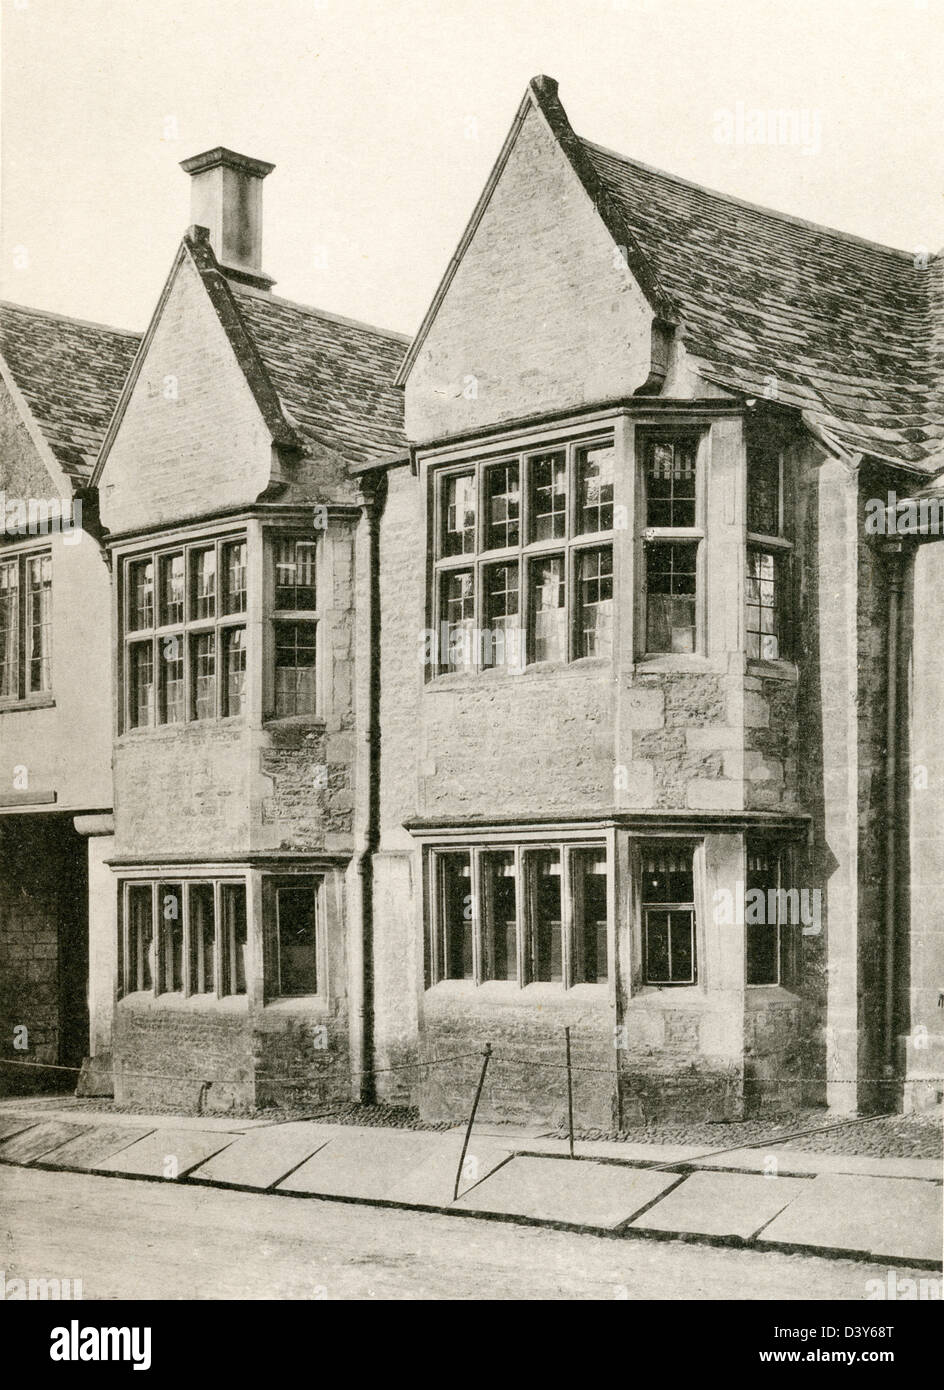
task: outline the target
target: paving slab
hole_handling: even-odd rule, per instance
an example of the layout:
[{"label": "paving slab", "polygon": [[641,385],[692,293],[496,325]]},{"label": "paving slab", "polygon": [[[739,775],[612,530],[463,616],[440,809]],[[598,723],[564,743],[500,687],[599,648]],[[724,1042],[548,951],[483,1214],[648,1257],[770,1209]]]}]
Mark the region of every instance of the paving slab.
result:
[{"label": "paving slab", "polygon": [[[410,1205],[440,1207],[450,1206],[454,1199],[456,1173],[461,1154],[464,1135],[454,1130],[438,1135],[439,1143],[435,1151],[388,1191],[386,1199]],[[512,1151],[502,1139],[473,1135],[463,1163],[459,1189],[461,1196],[512,1156]]]},{"label": "paving slab", "polygon": [[69,1141],[57,1148],[43,1160],[47,1166],[70,1170],[91,1171],[100,1167],[107,1159],[146,1136],[151,1131],[145,1127],[132,1128],[126,1125],[96,1125],[85,1133]]},{"label": "paving slab", "polygon": [[646,1212],[631,1223],[633,1229],[639,1229],[749,1239],[765,1226],[804,1191],[810,1180],[801,1178],[765,1177],[751,1174],[701,1172],[690,1175]]},{"label": "paving slab", "polygon": [[878,1259],[940,1260],[942,1251],[942,1187],[920,1180],[832,1175],[819,1175],[804,1183],[804,1192],[760,1232],[759,1240],[830,1249],[837,1249]]},{"label": "paving slab", "polygon": [[525,1217],[612,1230],[629,1221],[680,1180],[679,1176],[613,1164],[603,1164],[590,1161],[521,1156],[500,1167],[480,1184],[460,1198],[456,1207],[466,1210]]},{"label": "paving slab", "polygon": [[338,1196],[377,1200],[386,1199],[392,1190],[419,1166],[434,1156],[443,1138],[441,1133],[384,1129],[356,1129],[352,1127],[334,1135],[328,1143],[278,1186],[279,1191],[303,1192],[313,1195]]},{"label": "paving slab", "polygon": [[773,1145],[768,1148],[742,1149],[692,1162],[700,1169],[736,1169],[763,1173],[767,1160],[771,1157],[776,1157],[779,1173],[789,1175],[842,1174],[884,1177],[917,1178],[940,1181],[944,1173],[943,1160],[869,1155],[855,1155],[794,1151]]},{"label": "paving slab", "polygon": [[220,1132],[214,1133],[168,1128],[154,1131],[96,1165],[97,1171],[118,1173],[122,1175],[182,1179],[194,1168],[234,1140],[232,1135]]},{"label": "paving slab", "polygon": [[0,1115],[0,1140],[9,1138],[37,1124],[37,1119],[33,1117],[27,1117],[12,1115]]},{"label": "paving slab", "polygon": [[310,1122],[291,1122],[254,1130],[237,1138],[230,1144],[190,1172],[191,1181],[267,1189],[285,1177],[330,1141],[331,1135],[322,1131],[318,1125]]},{"label": "paving slab", "polygon": [[60,1121],[46,1121],[35,1124],[0,1143],[0,1162],[27,1165],[79,1135],[88,1131],[90,1126],[64,1123]]}]

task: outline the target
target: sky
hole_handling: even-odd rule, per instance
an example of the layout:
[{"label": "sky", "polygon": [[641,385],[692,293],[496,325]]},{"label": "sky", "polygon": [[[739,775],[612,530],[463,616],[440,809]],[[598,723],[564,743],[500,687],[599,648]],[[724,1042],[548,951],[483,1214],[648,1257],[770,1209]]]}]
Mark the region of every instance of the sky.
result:
[{"label": "sky", "polygon": [[[417,327],[485,181],[531,76],[553,75],[574,129],[594,141],[712,188],[911,251],[944,245],[944,0],[0,0],[0,297],[117,326],[145,328],[189,217],[189,182],[178,161],[219,144],[277,164],[265,185],[263,264],[282,296],[410,334]],[[790,113],[773,142],[766,138],[769,111]]]}]

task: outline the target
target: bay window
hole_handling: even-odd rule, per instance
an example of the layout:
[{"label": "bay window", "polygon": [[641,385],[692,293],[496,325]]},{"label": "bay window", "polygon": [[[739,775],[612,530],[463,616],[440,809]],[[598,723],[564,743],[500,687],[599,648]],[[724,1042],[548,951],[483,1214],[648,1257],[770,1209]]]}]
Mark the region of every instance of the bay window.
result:
[{"label": "bay window", "polygon": [[433,473],[434,539],[433,625],[438,637],[437,671],[468,673],[490,668],[518,671],[525,664],[569,662],[583,657],[610,658],[613,650],[613,603],[614,445],[610,437],[513,452],[510,456],[436,468]]},{"label": "bay window", "polygon": [[430,851],[430,981],[463,980],[478,984],[493,981],[557,984],[565,988],[584,983],[604,983],[608,977],[607,948],[608,883],[606,847],[601,844],[555,844],[533,845],[487,845],[456,849],[437,849]]},{"label": "bay window", "polygon": [[119,992],[122,996],[139,992],[219,997],[246,994],[246,887],[241,881],[202,878],[182,879],[171,881],[160,879],[126,880],[119,885]]},{"label": "bay window", "polygon": [[230,537],[179,545],[124,560],[123,638],[124,668],[124,728],[135,729],[238,716],[245,712],[246,630],[246,538]]}]

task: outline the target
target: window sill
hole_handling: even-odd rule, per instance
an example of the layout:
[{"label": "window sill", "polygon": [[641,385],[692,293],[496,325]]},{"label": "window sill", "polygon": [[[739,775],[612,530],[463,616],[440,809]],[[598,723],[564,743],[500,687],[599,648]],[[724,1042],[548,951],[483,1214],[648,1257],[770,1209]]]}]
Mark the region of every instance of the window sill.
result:
[{"label": "window sill", "polygon": [[272,715],[264,717],[262,724],[263,729],[288,730],[302,728],[309,728],[324,729],[327,724],[326,716],[315,714],[307,714],[305,715],[279,716]]},{"label": "window sill", "polygon": [[762,660],[747,658],[746,675],[759,678],[771,679],[794,683],[798,682],[799,674],[796,663],[784,660]]},{"label": "window sill", "polygon": [[441,980],[426,990],[426,995],[442,1000],[461,999],[509,1004],[580,1003],[608,1003],[609,992],[607,982],[576,984],[565,990],[561,983],[539,982],[519,987],[516,981],[484,981],[477,986],[472,980]]},{"label": "window sill", "polygon": [[494,668],[464,673],[451,672],[434,675],[426,681],[426,691],[460,690],[474,685],[505,681],[538,680],[589,672],[602,673],[612,671],[613,663],[612,658],[584,657],[568,662],[551,662],[531,663],[524,667],[508,670]]},{"label": "window sill", "polygon": [[303,995],[279,996],[266,1000],[262,1013],[273,1015],[278,1014],[295,1014],[325,1018],[330,1015],[329,1002],[325,995],[317,994]]},{"label": "window sill", "polygon": [[662,653],[660,654],[645,654],[637,659],[634,668],[635,674],[657,674],[665,672],[680,673],[703,673],[718,670],[717,661],[701,653]]},{"label": "window sill", "polygon": [[199,1012],[248,1013],[248,998],[247,994],[220,996],[209,994],[195,994],[186,996],[178,992],[168,992],[156,995],[149,991],[137,991],[123,996],[118,1002],[118,1009],[154,1011],[161,1010]]},{"label": "window sill", "polygon": [[781,985],[767,984],[747,984],[745,988],[747,993],[746,1001],[748,1007],[760,1009],[773,1005],[796,1007],[801,1003],[801,995]]},{"label": "window sill", "polygon": [[33,696],[29,696],[21,700],[6,700],[0,701],[0,713],[26,711],[36,709],[53,708],[57,704],[54,695],[44,693]]},{"label": "window sill", "polygon": [[171,741],[184,735],[210,731],[218,729],[235,730],[248,727],[248,721],[245,716],[240,715],[213,720],[192,720],[184,722],[156,725],[124,730],[115,740],[117,746],[134,743],[141,740],[154,739],[161,741]]},{"label": "window sill", "polygon": [[656,985],[643,984],[635,987],[628,1001],[628,1007],[677,1008],[688,1008],[697,1009],[706,1007],[709,1002],[706,990],[700,984]]}]

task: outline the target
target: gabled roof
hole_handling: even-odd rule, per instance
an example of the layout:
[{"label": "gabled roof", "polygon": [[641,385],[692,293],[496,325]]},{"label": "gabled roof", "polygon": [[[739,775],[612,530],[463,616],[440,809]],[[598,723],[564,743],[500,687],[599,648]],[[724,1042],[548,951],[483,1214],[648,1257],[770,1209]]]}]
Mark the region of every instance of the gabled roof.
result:
[{"label": "gabled roof", "polygon": [[609,151],[575,135],[558,97],[556,81],[543,75],[532,80],[494,168],[399,374],[404,383],[480,220],[529,111],[539,112],[628,264],[657,319],[676,328],[701,374],[734,392],[752,396],[775,394],[781,403],[801,410],[814,432],[850,452],[867,454],[922,470],[940,467],[944,438],[944,258],[936,256],[923,269],[912,254],[876,244],[714,192]]},{"label": "gabled roof", "polygon": [[77,486],[86,483],[140,340],[140,334],[0,301],[0,352],[16,385],[57,461]]},{"label": "gabled roof", "polygon": [[275,390],[302,437],[326,445],[354,464],[382,461],[405,448],[403,429],[403,396],[393,383],[410,339],[404,335],[379,329],[289,301],[242,284],[231,282],[233,296]]},{"label": "gabled roof", "polygon": [[144,347],[124,385],[101,447],[92,480],[97,483],[135,386],[150,342],[183,259],[188,258],[198,273],[275,443],[296,449],[327,447],[351,465],[385,462],[405,449],[402,394],[392,384],[408,338],[291,302],[229,276],[216,259],[205,228],[194,226],[185,234],[144,338]]},{"label": "gabled roof", "polygon": [[736,391],[760,395],[773,376],[779,402],[799,408],[848,450],[910,463],[928,463],[944,437],[943,376],[932,360],[931,283],[941,264],[919,268],[914,256],[742,202],[663,173],[583,141],[599,178],[618,202],[642,251],[677,306],[686,348],[709,377]]}]

